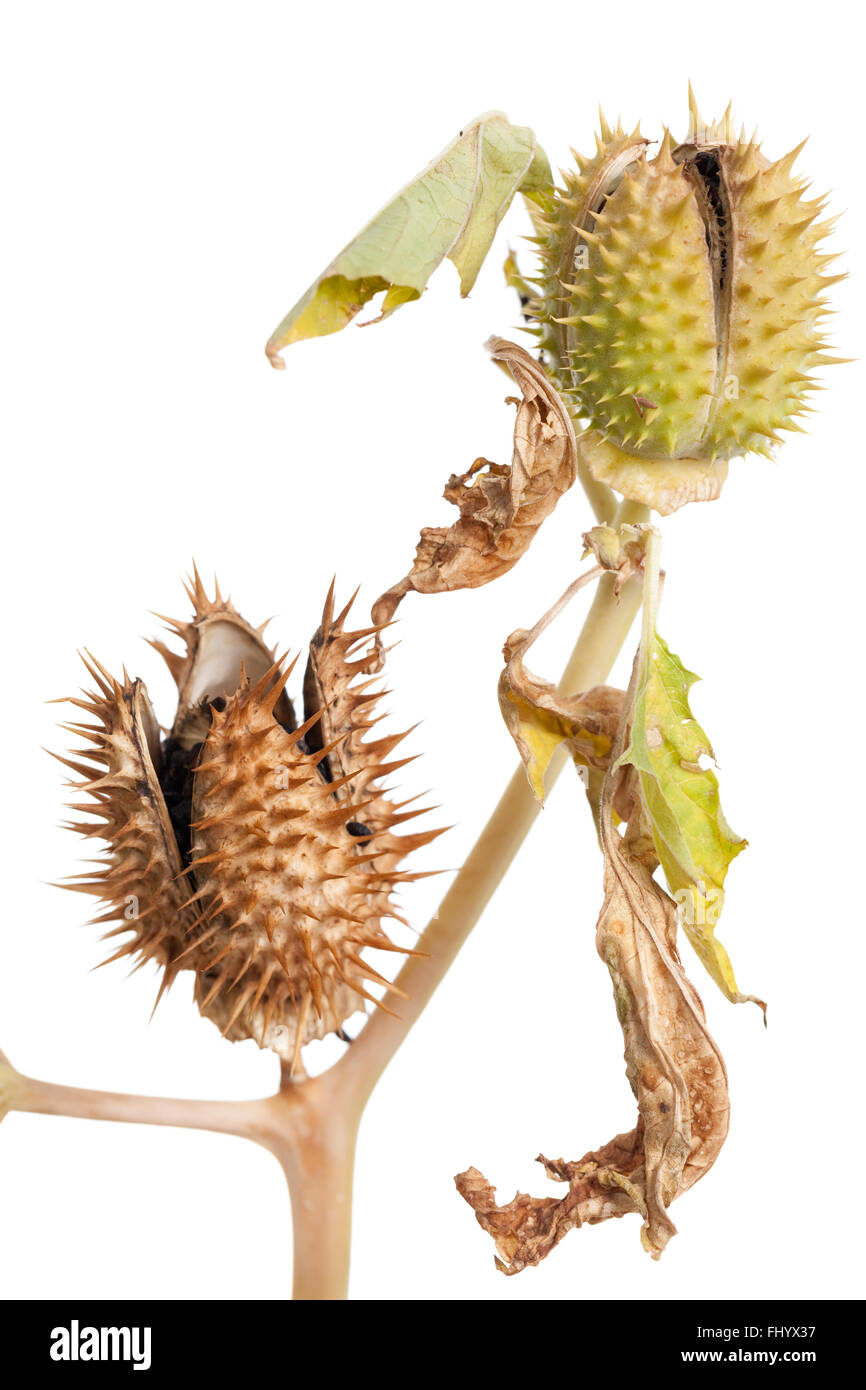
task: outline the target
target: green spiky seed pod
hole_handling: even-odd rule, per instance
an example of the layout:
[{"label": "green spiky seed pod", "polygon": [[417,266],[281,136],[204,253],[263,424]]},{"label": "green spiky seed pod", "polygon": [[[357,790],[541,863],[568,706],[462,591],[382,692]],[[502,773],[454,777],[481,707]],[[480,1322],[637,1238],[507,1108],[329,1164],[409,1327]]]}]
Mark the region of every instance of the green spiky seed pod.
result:
[{"label": "green spiky seed pod", "polygon": [[829,362],[820,323],[827,311],[825,289],[839,278],[823,273],[831,257],[818,249],[831,224],[818,221],[825,200],[807,200],[804,181],[791,175],[799,148],[773,164],[765,158],[755,137],[733,136],[729,111],[720,123],[705,125],[690,94],[690,126],[685,142],[675,145],[668,132],[654,158],[639,130],[628,136],[603,124],[594,157],[578,160],[563,189],[528,196],[542,266],[528,310],[551,370],[575,414],[588,424],[578,444],[589,472],[627,497],[668,513],[688,502],[718,496],[730,457],[751,452],[767,455],[780,441],[779,430],[797,430],[818,367]]}]

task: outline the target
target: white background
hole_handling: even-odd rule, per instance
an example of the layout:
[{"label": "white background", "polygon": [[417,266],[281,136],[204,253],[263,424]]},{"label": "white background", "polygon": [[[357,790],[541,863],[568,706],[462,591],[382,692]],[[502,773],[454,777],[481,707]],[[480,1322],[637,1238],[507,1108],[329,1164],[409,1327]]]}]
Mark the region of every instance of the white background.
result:
[{"label": "white background", "polygon": [[[102,955],[83,900],[47,882],[79,870],[80,843],[60,829],[63,770],[39,750],[63,745],[51,700],[80,685],[77,646],[145,677],[165,723],[172,717],[170,676],[140,637],[159,631],[148,610],[186,614],[179,579],[193,555],[255,623],[274,612],[273,640],[296,649],[311,635],[330,576],[368,601],[407,569],[420,525],[450,521],[441,486],[480,454],[507,461],[513,415],[481,343],[518,321],[500,263],[529,225],[515,205],[468,302],[447,264],[422,300],[381,326],[293,347],[279,375],[262,354],[267,334],[335,251],[474,114],[496,107],[535,129],[555,168],[592,143],[597,103],[656,138],[665,122],[683,136],[689,76],[709,117],[729,101],[774,158],[810,134],[801,163],[844,215],[836,241],[852,278],[835,295],[840,353],[862,352],[861,61],[847,6],[727,4],[723,19],[687,5],[463,4],[75,4],[6,4],[2,32],[4,477],[2,749],[4,892],[0,962],[0,1045],[20,1069],[56,1082],[181,1096],[254,1097],[274,1088],[277,1063],[251,1043],[232,1046],[195,1012],[184,978],[147,1026],[156,981],[145,969],[126,983],[122,965],[88,974]],[[733,1130],[714,1171],[673,1209],[680,1233],[657,1265],[642,1252],[635,1218],[573,1233],[542,1267],[509,1280],[494,1271],[492,1245],[453,1190],[452,1175],[474,1162],[509,1199],[515,1189],[556,1193],[532,1160],[537,1151],[574,1158],[634,1123],[608,977],[593,951],[601,866],[579,787],[564,777],[505,884],[373,1097],[359,1144],[352,1296],[371,1300],[861,1296],[862,990],[862,368],[834,367],[807,436],[793,435],[777,462],[735,461],[721,501],[689,508],[664,523],[667,583],[661,631],[703,679],[692,700],[717,749],[726,815],[751,846],[733,866],[722,930],[743,987],[770,1000],[768,1031],[755,1008],[729,1006],[683,947],[730,1070]],[[0,1289],[5,1297],[286,1297],[289,1285],[289,1207],[277,1163],[250,1143],[216,1136],[12,1114],[0,1129]],[[589,509],[575,487],[512,574],[473,594],[407,600],[390,678],[395,723],[424,721],[411,746],[426,756],[402,776],[407,796],[430,785],[454,831],[425,855],[430,867],[461,862],[516,761],[494,699],[502,640],[516,625],[529,625],[574,576]],[[533,656],[536,670],[556,674],[582,615],[574,610]],[[430,879],[405,894],[413,922],[422,927],[448,879]]]}]

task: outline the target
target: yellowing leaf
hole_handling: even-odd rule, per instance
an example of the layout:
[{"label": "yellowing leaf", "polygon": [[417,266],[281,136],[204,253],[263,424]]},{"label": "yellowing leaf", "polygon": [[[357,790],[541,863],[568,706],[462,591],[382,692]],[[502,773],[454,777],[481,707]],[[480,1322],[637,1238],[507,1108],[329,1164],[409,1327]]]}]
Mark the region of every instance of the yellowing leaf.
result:
[{"label": "yellowing leaf", "polygon": [[506,642],[505,653],[509,659],[499,682],[499,704],[504,720],[515,741],[533,791],[539,803],[544,800],[544,778],[550,762],[560,744],[564,744],[578,768],[585,770],[588,786],[590,771],[605,771],[622,709],[625,693],[612,687],[598,686],[579,694],[567,696],[557,691],[555,686],[537,677],[523,665],[522,654],[528,645],[526,632],[517,632]]},{"label": "yellowing leaf", "polygon": [[718,778],[706,762],[713,757],[709,740],[689,709],[689,690],[699,677],[685,668],[655,630],[655,592],[659,568],[647,558],[647,597],[645,601],[643,628],[635,680],[629,741],[617,765],[631,764],[637,770],[640,793],[658,856],[672,893],[679,906],[682,926],[706,969],[728,998],[737,1003],[754,997],[739,994],[730,958],[714,932],[724,900],[724,881],[731,861],[747,844],[727,824],[720,805]]},{"label": "yellowing leaf", "polygon": [[599,564],[579,577],[530,630],[518,629],[507,638],[503,650],[506,663],[499,680],[499,708],[518,749],[537,801],[544,802],[544,779],[550,762],[560,745],[564,744],[584,780],[592,806],[596,809],[603,775],[608,769],[613,744],[622,716],[626,693],[613,687],[600,685],[578,694],[565,694],[555,686],[532,673],[524,664],[524,657],[534,643],[582,588],[596,579],[604,569],[611,569],[624,579],[642,563],[645,540],[643,533],[652,528],[627,526],[621,536],[611,528],[604,539],[613,558],[608,562],[608,553],[598,554],[600,548],[590,543],[591,532],[587,534],[588,550],[596,549]]},{"label": "yellowing leaf", "polygon": [[551,185],[552,177],[548,162],[531,129],[512,126],[502,113],[492,112],[475,119],[427,168],[398,193],[336,257],[280,323],[265,348],[273,366],[285,367],[279,352],[295,341],[340,331],[375,294],[385,291],[380,318],[420,296],[434,270],[448,257],[459,271],[462,296],[470,292],[499,224],[516,193]]},{"label": "yellowing leaf", "polygon": [[504,277],[507,286],[517,291],[521,302],[521,309],[525,309],[533,295],[533,287],[521,274],[513,251],[509,250],[503,266]]}]

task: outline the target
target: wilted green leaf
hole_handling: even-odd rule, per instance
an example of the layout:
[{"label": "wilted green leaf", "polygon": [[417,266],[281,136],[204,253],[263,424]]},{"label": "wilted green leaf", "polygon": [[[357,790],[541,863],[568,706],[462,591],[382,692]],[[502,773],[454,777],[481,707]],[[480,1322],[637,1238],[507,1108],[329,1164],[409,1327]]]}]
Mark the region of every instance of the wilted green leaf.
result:
[{"label": "wilted green leaf", "polygon": [[569,697],[559,694],[554,686],[541,680],[526,669],[516,654],[508,663],[500,678],[499,701],[504,720],[516,743],[535,797],[541,804],[545,798],[544,779],[553,755],[561,744],[565,744],[577,766],[587,774],[603,769],[606,765],[622,704],[622,692],[608,686],[598,686],[580,695]]},{"label": "wilted green leaf", "polygon": [[[705,763],[713,757],[711,744],[689,708],[689,690],[699,677],[686,669],[655,630],[655,602],[645,602],[644,620],[633,701],[629,744],[620,757],[619,764],[632,764],[637,770],[642,801],[651,826],[654,844],[672,894],[679,905],[682,926],[706,969],[728,998],[736,1002],[753,997],[739,994],[731,961],[714,931],[724,900],[724,883],[728,866],[748,843],[732,831],[721,810],[717,775]],[[648,587],[654,583],[647,559]]]},{"label": "wilted green leaf", "polygon": [[370,299],[383,290],[382,319],[406,302],[419,298],[431,274],[447,256],[457,268],[464,297],[471,289],[500,222],[516,193],[547,186],[553,181],[548,162],[531,129],[512,126],[502,113],[492,112],[477,118],[419,175],[402,190],[338,255],[284,318],[265,349],[273,366],[284,367],[279,351],[296,341],[340,331]]}]

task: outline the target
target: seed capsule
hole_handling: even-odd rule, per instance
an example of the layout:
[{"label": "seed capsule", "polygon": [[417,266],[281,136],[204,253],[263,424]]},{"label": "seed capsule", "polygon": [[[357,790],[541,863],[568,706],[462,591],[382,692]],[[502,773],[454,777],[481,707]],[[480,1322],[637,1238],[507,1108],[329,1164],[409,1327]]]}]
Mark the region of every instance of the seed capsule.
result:
[{"label": "seed capsule", "polygon": [[831,223],[818,221],[826,201],[805,198],[805,183],[790,172],[800,148],[771,164],[755,138],[733,137],[729,111],[720,123],[705,124],[690,95],[691,119],[686,141],[675,146],[668,132],[653,159],[639,130],[629,136],[604,124],[592,159],[577,157],[578,169],[549,197],[535,195],[532,203],[543,269],[529,307],[549,366],[575,412],[588,423],[578,447],[591,474],[630,498],[668,513],[687,502],[718,496],[730,457],[753,452],[767,455],[780,441],[779,430],[797,430],[818,367],[830,361],[820,323],[827,312],[825,290],[840,277],[823,273],[831,257],[818,251]]},{"label": "seed capsule", "polygon": [[95,817],[71,828],[108,842],[105,866],[64,885],[103,899],[109,908],[98,922],[115,923],[105,936],[132,933],[110,960],[126,956],[155,961],[162,971],[161,993],[183,969],[193,970],[198,1008],[232,1040],[253,1038],[296,1066],[304,1043],[336,1030],[369,999],[369,983],[388,983],[361,953],[369,949],[397,951],[381,923],[394,914],[392,891],[407,876],[398,866],[407,853],[431,841],[440,831],[398,836],[393,828],[422,811],[401,812],[382,784],[403,763],[386,760],[405,734],[368,739],[379,694],[369,688],[381,662],[375,627],[353,632],[344,626],[350,605],[335,617],[332,591],[311,647],[305,684],[306,718],[299,728],[285,688],[289,677],[256,630],[218,593],[209,599],[197,574],[188,591],[195,607],[191,623],[168,621],[186,648],[181,654],[156,641],[178,685],[178,710],[171,732],[163,739],[141,680],[116,680],[92,659],[86,663],[97,688],[73,702],[95,717],[96,723],[65,725],[92,745],[66,762],[82,779],[74,785],[93,799],[74,808]]}]

